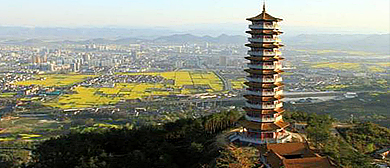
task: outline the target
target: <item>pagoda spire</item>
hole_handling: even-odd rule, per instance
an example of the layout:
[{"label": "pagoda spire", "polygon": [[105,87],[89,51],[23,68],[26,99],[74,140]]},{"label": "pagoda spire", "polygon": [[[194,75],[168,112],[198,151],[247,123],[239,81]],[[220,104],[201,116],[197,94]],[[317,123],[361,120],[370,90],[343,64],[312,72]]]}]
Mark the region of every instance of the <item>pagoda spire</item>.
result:
[{"label": "pagoda spire", "polygon": [[265,0],[263,2],[263,13],[266,13],[266,5]]}]

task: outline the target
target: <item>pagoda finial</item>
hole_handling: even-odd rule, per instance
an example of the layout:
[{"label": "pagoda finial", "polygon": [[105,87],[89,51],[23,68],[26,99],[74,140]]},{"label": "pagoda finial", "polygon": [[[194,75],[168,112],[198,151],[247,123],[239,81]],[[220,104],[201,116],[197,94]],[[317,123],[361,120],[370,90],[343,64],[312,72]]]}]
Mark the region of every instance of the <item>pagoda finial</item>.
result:
[{"label": "pagoda finial", "polygon": [[267,12],[266,11],[265,2],[265,0],[263,2],[263,13]]}]

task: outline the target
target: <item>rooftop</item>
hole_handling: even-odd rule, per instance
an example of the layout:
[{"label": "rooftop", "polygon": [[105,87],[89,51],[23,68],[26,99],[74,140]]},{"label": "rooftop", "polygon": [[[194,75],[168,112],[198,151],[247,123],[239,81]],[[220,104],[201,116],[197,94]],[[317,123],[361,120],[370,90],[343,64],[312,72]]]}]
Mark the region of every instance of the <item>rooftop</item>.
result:
[{"label": "rooftop", "polygon": [[260,151],[267,157],[266,162],[272,167],[278,167],[283,166],[286,168],[314,168],[312,167],[321,168],[332,168],[336,167],[327,157],[322,157],[310,150],[307,143],[283,143],[279,144],[267,144],[261,147],[260,146]]},{"label": "rooftop", "polygon": [[247,20],[252,21],[274,21],[279,22],[283,20],[284,19],[277,18],[272,16],[267,13],[266,12],[265,4],[264,2],[263,9],[262,13],[256,16],[251,18],[247,18]]},{"label": "rooftop", "polygon": [[287,127],[289,124],[281,119],[275,122],[271,123],[265,123],[253,122],[245,120],[241,121],[240,123],[243,127],[251,129],[259,129],[265,131],[271,131]]}]

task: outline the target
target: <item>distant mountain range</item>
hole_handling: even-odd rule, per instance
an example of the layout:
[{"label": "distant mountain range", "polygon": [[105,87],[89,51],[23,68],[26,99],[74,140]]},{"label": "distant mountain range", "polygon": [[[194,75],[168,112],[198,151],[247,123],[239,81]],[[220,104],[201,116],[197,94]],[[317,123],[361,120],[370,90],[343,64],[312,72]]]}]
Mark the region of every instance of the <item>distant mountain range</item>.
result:
[{"label": "distant mountain range", "polygon": [[180,33],[179,32],[164,28],[129,29],[125,28],[53,28],[31,27],[8,27],[0,26],[0,39],[37,39],[60,40],[74,40],[100,38],[116,39],[120,38],[131,37],[139,37],[149,39],[157,37],[166,35],[170,35]]},{"label": "distant mountain range", "polygon": [[[28,45],[85,44],[118,44],[125,45],[133,43],[147,42],[166,43],[174,44],[195,43],[203,44],[206,43],[229,44],[236,44],[238,45],[247,43],[247,37],[243,35],[229,35],[223,34],[215,37],[209,36],[198,36],[191,34],[177,32],[162,28],[144,29],[99,28],[34,28],[12,27],[0,27],[0,44]],[[372,52],[380,54],[390,54],[390,34],[304,34],[294,36],[282,36],[283,43],[288,47],[303,49],[324,50],[331,50],[360,51]]]},{"label": "distant mountain range", "polygon": [[173,43],[210,43],[229,44],[242,44],[246,42],[246,38],[247,37],[238,35],[232,36],[228,36],[230,35],[223,34],[217,37],[205,36],[196,36],[189,34],[178,34],[174,35],[168,36],[163,36],[158,38],[154,40],[154,42]]},{"label": "distant mountain range", "polygon": [[305,34],[283,39],[287,45],[295,48],[323,50],[327,50],[331,49],[335,50],[356,51],[363,51],[376,53],[381,54],[386,54],[390,55],[390,34],[354,34],[350,35],[330,34]]}]

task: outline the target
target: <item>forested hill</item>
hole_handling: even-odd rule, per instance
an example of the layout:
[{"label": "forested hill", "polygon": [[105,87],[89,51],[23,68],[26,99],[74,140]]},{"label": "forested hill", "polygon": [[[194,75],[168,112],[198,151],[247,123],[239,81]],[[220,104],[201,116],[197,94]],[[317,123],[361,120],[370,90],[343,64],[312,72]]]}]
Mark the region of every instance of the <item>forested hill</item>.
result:
[{"label": "forested hill", "polygon": [[[232,165],[249,168],[261,166],[257,149],[245,147],[227,146],[226,130],[236,127],[236,121],[242,118],[242,114],[236,110],[219,113],[196,119],[182,119],[160,126],[146,126],[136,127],[128,125],[121,128],[99,127],[87,127],[59,137],[44,141],[32,148],[32,159],[19,165],[15,165],[15,160],[6,159],[0,153],[0,167],[48,168],[91,167],[106,167],[115,168],[160,167],[179,168],[183,167],[190,168],[228,167]],[[389,144],[389,129],[381,127],[371,123],[361,123],[347,129],[340,130],[342,136],[334,136],[331,131],[335,120],[326,115],[320,115],[297,112],[286,112],[285,119],[290,122],[307,122],[306,132],[310,145],[315,147],[320,155],[330,158],[338,164],[344,167],[372,167],[371,153]]]},{"label": "forested hill", "polygon": [[236,111],[228,111],[198,119],[182,119],[175,122],[166,124],[160,127],[144,127],[132,129],[125,128],[119,129],[101,129],[91,130],[89,129],[73,133],[42,142],[33,152],[33,161],[29,167],[45,167],[49,168],[74,167],[100,167],[121,168],[130,167],[134,168],[157,167],[182,168],[201,167],[209,164],[219,156],[220,147],[216,145],[214,140],[215,136],[233,125],[242,116]]}]

